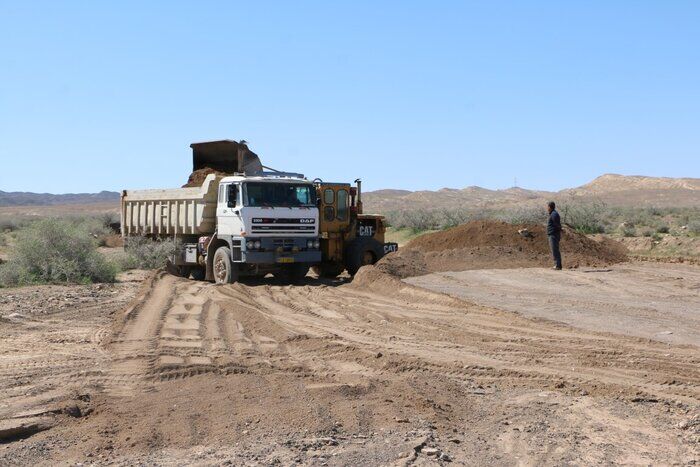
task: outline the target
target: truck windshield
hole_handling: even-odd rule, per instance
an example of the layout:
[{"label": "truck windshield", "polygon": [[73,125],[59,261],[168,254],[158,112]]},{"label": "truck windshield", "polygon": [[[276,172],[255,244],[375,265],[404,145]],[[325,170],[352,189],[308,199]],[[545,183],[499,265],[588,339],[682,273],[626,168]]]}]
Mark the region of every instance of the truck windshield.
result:
[{"label": "truck windshield", "polygon": [[316,198],[314,186],[307,184],[279,183],[265,182],[247,182],[245,185],[245,205],[253,207],[307,207],[316,206]]}]

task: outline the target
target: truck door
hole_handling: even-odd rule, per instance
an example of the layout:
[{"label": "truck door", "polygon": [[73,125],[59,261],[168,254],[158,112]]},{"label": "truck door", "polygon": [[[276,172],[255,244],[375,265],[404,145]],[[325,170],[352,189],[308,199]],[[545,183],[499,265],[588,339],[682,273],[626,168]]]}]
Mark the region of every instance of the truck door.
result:
[{"label": "truck door", "polygon": [[239,236],[243,230],[243,223],[241,213],[241,209],[242,205],[241,200],[240,185],[233,183],[219,185],[217,209],[217,222],[218,226],[217,231],[218,235],[228,235]]}]

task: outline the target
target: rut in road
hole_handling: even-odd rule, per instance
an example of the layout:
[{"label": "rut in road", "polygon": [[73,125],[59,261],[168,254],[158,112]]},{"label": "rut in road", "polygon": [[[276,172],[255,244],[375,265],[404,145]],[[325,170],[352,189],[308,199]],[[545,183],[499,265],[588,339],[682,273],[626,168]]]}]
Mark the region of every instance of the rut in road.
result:
[{"label": "rut in road", "polygon": [[114,358],[107,387],[112,394],[129,395],[149,388],[161,381],[206,373],[291,373],[337,384],[359,385],[366,376],[388,380],[413,373],[445,377],[464,384],[492,388],[506,387],[555,388],[560,390],[697,405],[700,398],[700,358],[695,347],[674,346],[633,338],[581,330],[553,323],[528,320],[506,312],[478,306],[405,284],[382,275],[370,284],[282,286],[266,284],[216,286],[160,274],[139,303],[127,312],[125,324],[110,346]]}]

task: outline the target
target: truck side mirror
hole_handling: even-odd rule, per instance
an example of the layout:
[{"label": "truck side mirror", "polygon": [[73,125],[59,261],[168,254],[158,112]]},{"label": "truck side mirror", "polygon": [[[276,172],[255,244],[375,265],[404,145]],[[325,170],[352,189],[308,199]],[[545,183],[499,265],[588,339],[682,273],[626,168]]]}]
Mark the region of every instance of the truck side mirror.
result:
[{"label": "truck side mirror", "polygon": [[234,184],[230,184],[228,189],[227,204],[228,207],[232,208],[236,207],[238,191],[238,187]]}]

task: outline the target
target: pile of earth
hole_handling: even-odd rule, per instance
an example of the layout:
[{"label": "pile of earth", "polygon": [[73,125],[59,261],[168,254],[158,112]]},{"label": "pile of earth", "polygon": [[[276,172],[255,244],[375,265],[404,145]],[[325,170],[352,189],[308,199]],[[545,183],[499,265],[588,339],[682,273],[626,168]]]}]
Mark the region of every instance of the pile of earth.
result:
[{"label": "pile of earth", "polygon": [[[377,263],[377,267],[382,271],[402,278],[426,274],[433,272],[479,269],[496,269],[526,267],[546,267],[552,264],[545,227],[541,225],[531,224],[514,225],[503,222],[488,220],[477,220],[443,231],[423,235],[412,240],[396,253],[388,255]],[[627,257],[626,247],[612,240],[606,239],[594,240],[565,227],[560,244],[565,268],[592,267],[600,267],[625,261]]]},{"label": "pile of earth", "polygon": [[209,167],[206,167],[193,171],[190,175],[187,182],[182,188],[193,187],[197,187],[201,186],[206,178],[210,174],[214,174],[222,176],[231,175],[224,172],[218,171]]}]

